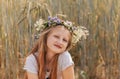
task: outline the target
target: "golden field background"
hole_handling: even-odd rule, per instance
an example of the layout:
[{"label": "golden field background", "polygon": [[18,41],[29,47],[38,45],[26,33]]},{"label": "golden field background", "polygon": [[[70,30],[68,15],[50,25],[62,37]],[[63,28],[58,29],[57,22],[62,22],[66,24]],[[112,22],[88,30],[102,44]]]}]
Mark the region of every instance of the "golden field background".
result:
[{"label": "golden field background", "polygon": [[22,68],[24,63],[24,60],[34,43],[34,29],[33,31],[35,21],[39,19],[40,17],[45,19],[49,16],[53,16],[57,14],[66,16],[67,19],[73,21],[78,25],[82,25],[87,27],[90,33],[90,34],[87,40],[79,42],[76,47],[75,47],[70,51],[72,56],[75,63],[75,71],[76,79],[120,79],[120,4],[120,0],[0,0],[0,79],[22,79],[23,77],[23,72]]}]

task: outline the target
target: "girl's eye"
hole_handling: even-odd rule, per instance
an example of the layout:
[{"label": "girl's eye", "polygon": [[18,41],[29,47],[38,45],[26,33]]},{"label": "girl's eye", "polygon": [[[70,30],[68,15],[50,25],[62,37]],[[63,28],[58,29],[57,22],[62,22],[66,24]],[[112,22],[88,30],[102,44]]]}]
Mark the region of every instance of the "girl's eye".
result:
[{"label": "girl's eye", "polygon": [[55,35],[54,36],[55,38],[59,38],[59,36]]},{"label": "girl's eye", "polygon": [[69,42],[65,39],[63,39],[64,42]]}]

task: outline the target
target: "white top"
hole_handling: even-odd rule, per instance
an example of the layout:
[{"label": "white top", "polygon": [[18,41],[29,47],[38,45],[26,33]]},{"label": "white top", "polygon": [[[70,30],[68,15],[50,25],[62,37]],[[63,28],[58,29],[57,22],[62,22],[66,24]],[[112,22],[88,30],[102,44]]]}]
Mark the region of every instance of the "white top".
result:
[{"label": "white top", "polygon": [[[74,65],[74,63],[71,57],[71,56],[68,51],[65,52],[60,54],[58,60],[58,67],[57,71],[58,69],[57,74],[57,79],[64,79],[62,77],[62,73],[60,73],[68,67],[72,65]],[[31,55],[29,55],[26,59],[26,61],[23,69],[28,71],[29,72],[36,74],[38,73],[38,67],[36,59],[32,53]],[[46,72],[47,74],[46,75],[46,79],[50,73]]]}]

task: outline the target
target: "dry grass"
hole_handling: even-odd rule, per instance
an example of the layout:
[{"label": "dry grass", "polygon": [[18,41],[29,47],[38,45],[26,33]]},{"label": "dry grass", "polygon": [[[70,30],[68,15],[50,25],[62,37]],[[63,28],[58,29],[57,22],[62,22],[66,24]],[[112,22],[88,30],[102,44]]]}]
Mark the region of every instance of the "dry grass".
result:
[{"label": "dry grass", "polygon": [[22,79],[23,73],[22,66],[23,68],[23,62],[25,57],[28,53],[32,46],[35,40],[34,39],[34,34],[33,25],[35,21],[41,17],[47,19],[48,14],[49,15],[54,16],[52,15],[60,14],[67,15],[67,19],[73,21],[77,24],[83,25],[87,27],[89,29],[90,33],[90,34],[89,38],[85,41],[81,41],[76,47],[71,50],[71,53],[75,62],[76,78],[77,79],[84,79],[83,74],[79,74],[82,72],[80,71],[84,71],[86,75],[86,79],[119,79],[120,77],[120,34],[120,12],[120,1],[118,0],[65,0],[14,0],[0,0],[0,53],[0,79]]}]

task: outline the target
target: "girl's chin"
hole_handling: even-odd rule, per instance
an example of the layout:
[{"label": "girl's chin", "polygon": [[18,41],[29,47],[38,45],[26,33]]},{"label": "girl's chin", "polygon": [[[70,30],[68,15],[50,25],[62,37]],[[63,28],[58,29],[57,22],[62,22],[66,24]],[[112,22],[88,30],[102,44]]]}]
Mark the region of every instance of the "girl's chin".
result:
[{"label": "girl's chin", "polygon": [[54,50],[55,53],[58,54],[63,52],[64,51]]},{"label": "girl's chin", "polygon": [[57,53],[62,53],[63,51],[64,50],[56,47],[52,47],[51,49],[53,52],[59,54]]},{"label": "girl's chin", "polygon": [[62,52],[63,51],[55,51],[56,54],[58,54]]}]

